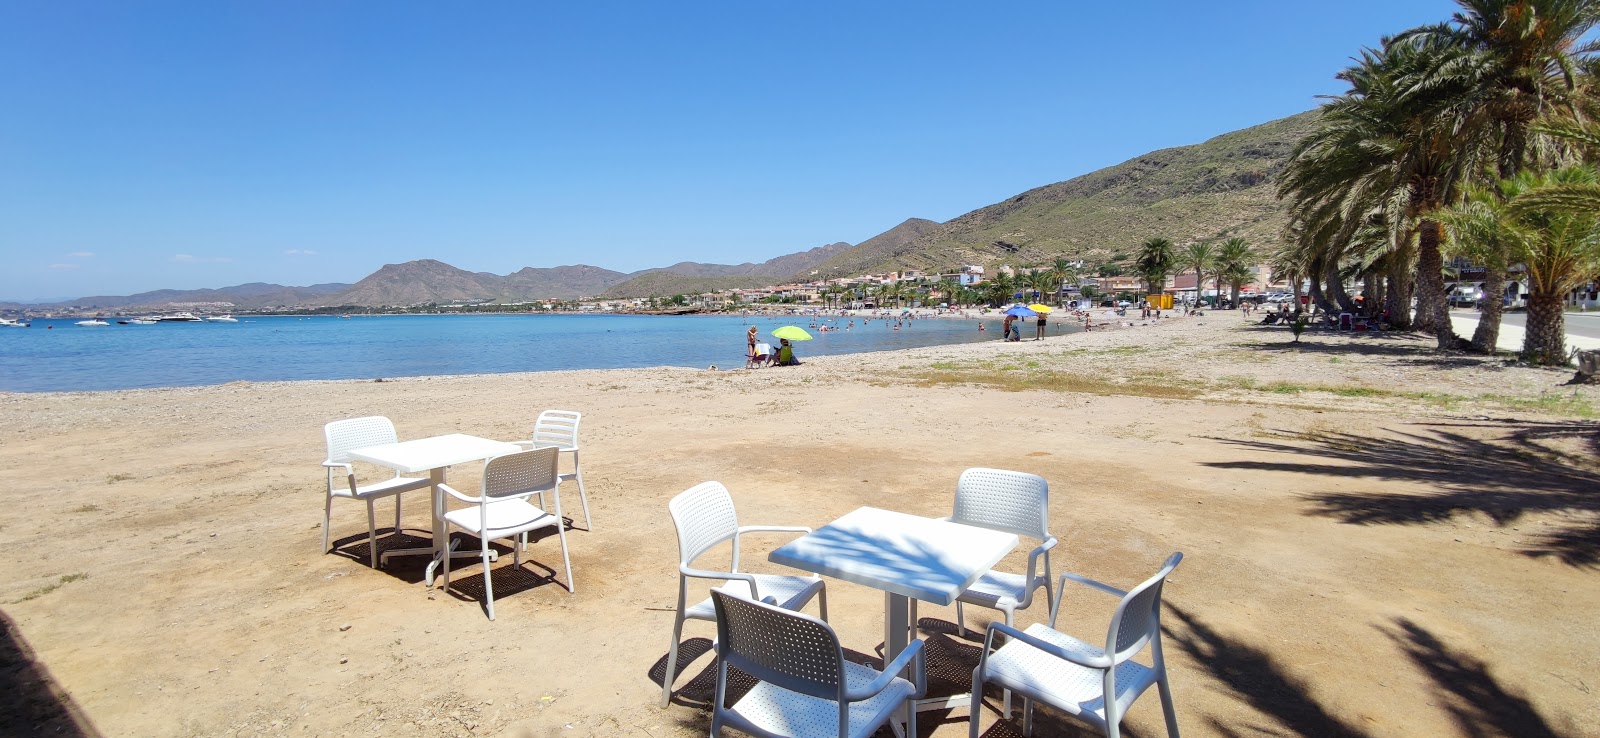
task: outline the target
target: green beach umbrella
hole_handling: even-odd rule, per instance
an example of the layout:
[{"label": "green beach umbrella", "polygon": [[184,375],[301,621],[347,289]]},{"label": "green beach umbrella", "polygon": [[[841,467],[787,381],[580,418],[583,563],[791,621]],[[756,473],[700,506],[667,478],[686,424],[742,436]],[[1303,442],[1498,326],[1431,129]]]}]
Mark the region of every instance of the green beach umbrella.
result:
[{"label": "green beach umbrella", "polygon": [[780,339],[787,339],[791,341],[807,341],[813,338],[811,335],[800,327],[791,325],[781,327],[771,332],[772,337]]}]

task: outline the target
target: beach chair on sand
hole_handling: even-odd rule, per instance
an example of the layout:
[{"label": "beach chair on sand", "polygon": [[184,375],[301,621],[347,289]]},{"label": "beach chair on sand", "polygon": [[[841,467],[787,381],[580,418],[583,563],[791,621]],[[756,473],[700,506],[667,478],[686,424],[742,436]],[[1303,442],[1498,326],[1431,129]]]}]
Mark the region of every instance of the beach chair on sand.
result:
[{"label": "beach chair on sand", "polygon": [[[755,574],[739,572],[740,537],[749,532],[780,532],[811,533],[811,528],[784,526],[739,526],[733,501],[726,488],[720,482],[705,482],[681,493],[669,502],[669,510],[674,523],[680,548],[679,587],[675,621],[663,678],[662,708],[670,703],[683,624],[686,619],[714,621],[718,618],[712,600],[708,598],[692,606],[687,603],[690,578],[720,580],[726,583],[716,589],[732,595],[770,602],[785,609],[798,610],[817,596],[821,621],[827,621],[827,600],[822,579],[817,575],[804,576]],[[731,568],[726,572],[693,568],[697,560],[724,542],[731,542]]]},{"label": "beach chair on sand", "polygon": [[[533,436],[529,440],[513,442],[518,445],[531,449],[554,447],[559,449],[562,454],[571,454],[574,472],[560,476],[562,481],[576,480],[584,515],[585,530],[593,530],[581,468],[578,432],[582,417],[580,412],[559,410],[545,410],[536,419]],[[542,510],[544,504],[542,493],[539,498]]]},{"label": "beach chair on sand", "polygon": [[[1173,553],[1155,575],[1127,592],[1082,576],[1064,572],[1059,585],[1064,590],[1070,581],[1118,598],[1103,648],[1055,630],[1063,596],[1055,601],[1049,625],[1035,624],[1022,631],[1000,623],[991,622],[973,679],[969,735],[978,738],[984,684],[995,684],[1024,696],[1023,736],[1032,736],[1033,701],[1041,701],[1089,725],[1110,738],[1120,736],[1120,724],[1129,707],[1153,684],[1158,687],[1169,738],[1179,738],[1178,728],[1163,655],[1160,621],[1161,595],[1166,578],[1182,560],[1182,553]],[[1150,666],[1132,659],[1149,645],[1151,653]],[[1005,645],[991,652],[997,634],[1005,636]]]},{"label": "beach chair on sand", "polygon": [[[394,496],[396,502],[394,534],[399,535],[401,528],[401,492],[426,489],[432,485],[429,478],[403,477],[397,471],[394,477],[365,485],[358,485],[348,452],[355,449],[399,442],[394,426],[388,418],[379,415],[331,422],[325,425],[327,456],[323,464],[327,471],[327,493],[323,526],[322,551],[328,552],[332,502],[335,497],[364,501],[367,507],[369,530],[368,542],[372,569],[377,568],[379,560],[376,534],[374,502],[379,498]],[[335,480],[335,469],[344,470],[345,480]]]},{"label": "beach chair on sand", "polygon": [[774,357],[773,347],[769,344],[765,343],[757,343],[755,356],[747,356],[747,361],[746,368],[758,368],[769,365],[772,361]]},{"label": "beach chair on sand", "polygon": [[[446,484],[439,484],[440,491],[470,506],[444,512],[446,531],[459,530],[479,539],[485,595],[485,609],[489,620],[495,620],[491,565],[492,555],[489,544],[490,540],[505,539],[512,543],[515,567],[521,568],[527,532],[548,528],[555,528],[560,542],[566,573],[566,588],[569,594],[575,592],[559,496],[559,484],[562,478],[558,471],[560,449],[553,446],[515,452],[489,459],[484,468],[481,492],[478,496],[465,495]],[[555,511],[550,513],[528,502],[527,498],[544,492],[552,493]],[[442,591],[449,592],[452,557],[447,554],[442,559]]]}]

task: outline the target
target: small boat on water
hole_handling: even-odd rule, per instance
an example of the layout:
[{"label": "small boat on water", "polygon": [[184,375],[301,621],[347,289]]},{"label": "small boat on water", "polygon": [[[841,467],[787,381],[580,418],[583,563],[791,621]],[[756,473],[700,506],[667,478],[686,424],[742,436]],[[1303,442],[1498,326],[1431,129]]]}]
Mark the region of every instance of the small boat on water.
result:
[{"label": "small boat on water", "polygon": [[89,327],[108,326],[108,322],[98,318],[94,318],[87,320],[77,321],[76,325]]},{"label": "small boat on water", "polygon": [[188,312],[181,312],[170,315],[161,316],[156,319],[160,322],[200,322],[203,320]]},{"label": "small boat on water", "polygon": [[17,320],[8,318],[0,318],[0,327],[16,327],[23,328],[30,327],[28,323],[21,322]]},{"label": "small boat on water", "polygon": [[142,317],[132,319],[128,322],[134,325],[154,325],[159,322],[156,318]]},{"label": "small boat on water", "polygon": [[239,320],[230,315],[221,315],[219,316],[209,316],[204,320],[211,322],[238,323]]}]

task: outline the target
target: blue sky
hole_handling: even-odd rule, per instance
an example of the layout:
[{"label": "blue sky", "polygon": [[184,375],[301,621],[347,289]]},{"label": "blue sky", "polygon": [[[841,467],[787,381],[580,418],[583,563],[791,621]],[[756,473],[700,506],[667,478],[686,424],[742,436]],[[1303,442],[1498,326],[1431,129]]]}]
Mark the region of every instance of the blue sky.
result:
[{"label": "blue sky", "polygon": [[1185,144],[1312,108],[1318,95],[1341,91],[1333,76],[1360,47],[1406,27],[1447,18],[1455,6],[1445,1],[1025,3],[854,2],[475,2],[55,2],[16,0],[0,7],[0,241],[8,268],[0,271],[0,299],[41,299],[268,281],[294,285],[359,279],[385,263],[432,257],[470,270],[506,273],[522,267],[583,263],[627,271],[687,260],[731,263],[754,261],[841,240],[858,243],[912,216],[945,220],[1030,188],[1075,176],[1159,148]]}]

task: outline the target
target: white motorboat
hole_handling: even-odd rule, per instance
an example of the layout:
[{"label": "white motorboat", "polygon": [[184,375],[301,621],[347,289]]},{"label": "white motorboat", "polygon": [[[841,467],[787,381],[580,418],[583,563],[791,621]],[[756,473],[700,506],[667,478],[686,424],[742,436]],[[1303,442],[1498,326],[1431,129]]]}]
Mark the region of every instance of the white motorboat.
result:
[{"label": "white motorboat", "polygon": [[230,315],[221,315],[219,316],[210,316],[204,319],[209,322],[214,322],[235,323],[239,322],[237,319]]},{"label": "white motorboat", "polygon": [[77,321],[76,325],[89,327],[108,326],[109,322],[97,318],[87,320]]},{"label": "white motorboat", "polygon": [[156,319],[160,322],[201,322],[201,318],[195,316],[191,313],[187,312],[181,312],[170,315],[161,316]]},{"label": "white motorboat", "polygon": [[29,323],[25,323],[9,318],[0,318],[0,327],[15,327],[24,328],[29,327]]},{"label": "white motorboat", "polygon": [[142,317],[132,319],[128,322],[134,325],[153,325],[159,322],[156,318]]}]

